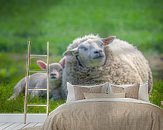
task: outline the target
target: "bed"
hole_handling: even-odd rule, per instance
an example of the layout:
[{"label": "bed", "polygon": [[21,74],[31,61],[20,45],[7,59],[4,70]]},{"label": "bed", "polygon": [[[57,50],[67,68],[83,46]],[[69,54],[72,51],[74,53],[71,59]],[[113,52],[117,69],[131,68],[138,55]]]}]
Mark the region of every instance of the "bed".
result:
[{"label": "bed", "polygon": [[[159,107],[153,104],[148,101],[148,94],[145,94],[144,90],[142,94],[138,91],[148,87],[143,85],[143,88],[140,88],[140,86],[130,85],[119,86],[119,85],[115,87],[115,85],[110,86],[110,84],[106,83],[105,84],[93,86],[79,86],[68,84],[68,92],[67,103],[63,104],[49,114],[41,129],[46,130],[163,130],[163,110]],[[148,93],[148,90],[145,91]]]},{"label": "bed", "polygon": [[139,85],[138,84],[120,85],[114,85],[109,83],[99,84],[101,85],[88,86],[74,85],[67,83],[68,94],[66,103],[63,104],[50,113],[50,114],[45,121],[42,128],[36,128],[31,130],[41,130],[39,129],[46,130],[163,130],[163,110],[159,107],[149,102],[148,85],[147,83]]},{"label": "bed", "polygon": [[68,103],[63,104],[53,111],[50,114],[46,120],[42,128],[44,130],[163,130],[163,110],[157,106],[143,101],[129,98],[93,98],[95,99],[90,99],[80,100]]}]

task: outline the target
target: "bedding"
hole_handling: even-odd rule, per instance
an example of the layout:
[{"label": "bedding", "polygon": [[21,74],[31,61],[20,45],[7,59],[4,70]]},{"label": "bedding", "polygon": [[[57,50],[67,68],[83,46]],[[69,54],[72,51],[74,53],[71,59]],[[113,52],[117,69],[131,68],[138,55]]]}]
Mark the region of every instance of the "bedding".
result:
[{"label": "bedding", "polygon": [[129,98],[96,98],[92,99],[88,99],[75,101],[63,104],[53,111],[50,114],[46,120],[42,128],[44,130],[162,130],[163,128],[163,110],[157,106],[150,103],[135,99]]}]

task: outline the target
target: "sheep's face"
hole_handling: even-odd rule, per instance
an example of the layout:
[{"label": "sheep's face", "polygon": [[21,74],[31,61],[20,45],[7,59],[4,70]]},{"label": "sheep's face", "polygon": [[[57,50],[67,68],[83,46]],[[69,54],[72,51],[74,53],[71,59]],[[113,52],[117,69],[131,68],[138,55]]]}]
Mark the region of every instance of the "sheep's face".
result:
[{"label": "sheep's face", "polygon": [[50,79],[53,80],[57,80],[61,79],[62,73],[62,66],[58,63],[52,63],[52,65],[51,63],[49,67]]},{"label": "sheep's face", "polygon": [[80,62],[83,66],[89,67],[93,67],[100,66],[104,64],[106,58],[104,50],[104,46],[102,41],[98,39],[88,39],[88,40],[80,44],[78,48],[78,58]]},{"label": "sheep's face", "polygon": [[[53,63],[49,65],[49,76],[51,81],[54,82],[52,81],[56,81],[59,80],[57,81],[61,80],[62,75],[62,71],[63,69],[61,65],[62,64],[57,63]],[[44,61],[38,60],[37,63],[39,67],[43,70],[46,70],[47,69],[47,65]]]},{"label": "sheep's face", "polygon": [[105,50],[104,51],[105,46],[109,44],[111,42],[112,42],[115,37],[113,36],[111,36],[107,38],[103,38],[103,39],[98,37],[96,38],[92,38],[85,40],[80,43],[78,47],[66,52],[65,55],[69,55],[71,54],[76,57],[79,63],[84,67],[96,67],[104,65],[106,59]]}]

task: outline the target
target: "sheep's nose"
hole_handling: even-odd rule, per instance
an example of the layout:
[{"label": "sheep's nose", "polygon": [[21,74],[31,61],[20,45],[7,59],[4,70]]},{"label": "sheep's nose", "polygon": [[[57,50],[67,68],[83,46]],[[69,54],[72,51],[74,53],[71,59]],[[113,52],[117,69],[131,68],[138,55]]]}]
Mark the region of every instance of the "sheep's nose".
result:
[{"label": "sheep's nose", "polygon": [[57,76],[56,75],[55,73],[53,73],[49,75],[53,76]]},{"label": "sheep's nose", "polygon": [[94,54],[101,54],[102,52],[102,50],[96,50],[95,49]]},{"label": "sheep's nose", "polygon": [[52,77],[56,77],[58,75],[54,73],[53,73],[49,75]]}]

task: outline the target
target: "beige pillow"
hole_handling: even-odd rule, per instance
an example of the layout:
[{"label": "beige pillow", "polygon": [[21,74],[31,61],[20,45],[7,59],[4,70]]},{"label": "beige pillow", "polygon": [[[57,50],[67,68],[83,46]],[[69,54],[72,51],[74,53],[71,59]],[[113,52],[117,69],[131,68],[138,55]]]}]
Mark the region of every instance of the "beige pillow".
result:
[{"label": "beige pillow", "polygon": [[125,93],[114,93],[110,94],[100,93],[84,93],[84,97],[87,99],[98,98],[125,98]]},{"label": "beige pillow", "polygon": [[139,87],[139,85],[138,84],[134,84],[122,85],[117,85],[111,84],[112,92],[115,93],[125,93],[125,97],[128,98],[133,98],[138,99]]},{"label": "beige pillow", "polygon": [[83,99],[85,98],[84,95],[84,93],[106,93],[108,90],[109,83],[107,82],[103,84],[97,85],[87,86],[77,85],[73,85],[68,82],[67,83],[67,91],[68,89],[67,101],[65,102],[69,102]]}]

